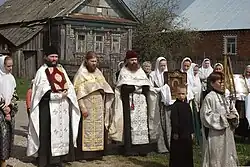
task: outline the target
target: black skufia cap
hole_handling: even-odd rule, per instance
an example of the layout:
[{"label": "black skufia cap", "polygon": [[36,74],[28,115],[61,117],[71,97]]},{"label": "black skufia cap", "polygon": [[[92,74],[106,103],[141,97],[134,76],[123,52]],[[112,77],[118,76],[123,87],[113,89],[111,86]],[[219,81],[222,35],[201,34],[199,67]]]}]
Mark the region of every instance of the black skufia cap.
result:
[{"label": "black skufia cap", "polygon": [[47,56],[51,54],[57,54],[58,56],[58,52],[55,46],[51,45],[50,46],[46,46],[44,49],[44,54]]}]

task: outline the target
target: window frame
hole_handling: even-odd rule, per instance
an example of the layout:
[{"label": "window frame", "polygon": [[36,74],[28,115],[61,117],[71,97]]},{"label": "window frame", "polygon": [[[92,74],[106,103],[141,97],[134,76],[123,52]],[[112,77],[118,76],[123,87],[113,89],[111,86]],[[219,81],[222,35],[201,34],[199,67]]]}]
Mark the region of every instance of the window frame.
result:
[{"label": "window frame", "polygon": [[[121,35],[119,34],[112,34],[111,37],[111,51],[114,53],[120,53],[121,51]],[[117,43],[118,43],[118,52],[116,51],[114,51],[113,47],[114,49],[114,44]],[[114,37],[118,37],[118,42],[114,42]]]},{"label": "window frame", "polygon": [[[228,35],[223,37],[224,39],[224,51],[223,53],[227,55],[237,55],[237,35]],[[232,42],[227,41],[230,39],[234,39],[235,41],[234,43]],[[234,52],[232,52],[233,50],[233,45],[235,45]],[[228,46],[229,44],[229,48],[230,48],[228,53]]]},{"label": "window frame", "polygon": [[[104,34],[99,34],[95,33],[94,38],[94,51],[97,53],[103,53],[104,51],[104,42],[105,44],[104,40],[105,42]],[[101,50],[96,50],[96,47],[98,43],[100,48],[100,44],[102,43],[102,45]],[[99,36],[103,37],[102,38],[102,41],[98,41],[95,39]]]},{"label": "window frame", "polygon": [[[85,53],[87,50],[87,42],[86,37],[87,39],[87,33],[83,32],[77,32],[75,33],[76,37],[76,45],[75,43],[76,48],[76,52],[79,53]],[[85,38],[84,43],[84,49],[83,47],[80,51],[79,48],[79,36],[84,36],[84,40]]]}]

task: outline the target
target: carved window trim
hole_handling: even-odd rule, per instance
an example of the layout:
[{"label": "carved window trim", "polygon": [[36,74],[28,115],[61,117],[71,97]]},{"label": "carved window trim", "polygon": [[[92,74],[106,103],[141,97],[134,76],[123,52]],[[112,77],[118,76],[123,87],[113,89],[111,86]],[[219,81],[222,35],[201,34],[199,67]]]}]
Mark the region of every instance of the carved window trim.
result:
[{"label": "carved window trim", "polygon": [[[97,34],[97,32],[94,36],[94,51],[97,53],[103,53],[104,51],[104,34]],[[97,51],[97,47],[99,44],[99,48]],[[97,41],[97,38],[101,38],[101,40],[98,39]]]},{"label": "carved window trim", "polygon": [[[115,34],[111,35],[111,51],[114,53],[120,53],[121,51],[121,35],[119,34]],[[115,44],[116,46],[117,44],[118,48],[117,50],[113,48],[115,48]],[[114,41],[114,38],[117,38],[118,41]]]},{"label": "carved window trim", "polygon": [[[78,31],[75,32],[76,38],[76,46],[75,44],[76,48],[76,52],[79,53],[85,53],[87,49],[87,41],[86,37],[87,39],[87,34],[83,32],[76,32]],[[79,36],[85,37],[84,38],[84,40],[80,39],[82,40],[79,40]],[[79,45],[83,45],[82,46],[79,50]]]}]

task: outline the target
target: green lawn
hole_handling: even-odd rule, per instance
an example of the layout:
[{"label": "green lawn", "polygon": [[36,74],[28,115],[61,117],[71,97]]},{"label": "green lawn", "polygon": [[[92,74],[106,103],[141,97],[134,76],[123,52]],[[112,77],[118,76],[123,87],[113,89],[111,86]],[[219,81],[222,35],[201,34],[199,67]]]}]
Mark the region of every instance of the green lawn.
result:
[{"label": "green lawn", "polygon": [[[169,161],[169,154],[165,155],[158,154],[154,153],[152,153],[145,157],[135,156],[126,157],[119,155],[115,155],[105,156],[103,160],[104,161],[90,161],[83,163],[74,162],[70,165],[68,166],[75,167],[79,167],[83,166],[90,167],[168,167]],[[237,152],[241,166],[247,165],[248,164],[246,163],[250,161],[250,144],[244,144],[237,141]],[[194,165],[195,167],[199,167],[201,166],[202,156],[200,148],[196,145],[194,148]],[[249,163],[248,166],[250,166]]]},{"label": "green lawn", "polygon": [[16,88],[19,99],[20,100],[25,100],[27,90],[28,90],[30,83],[30,81],[26,79],[18,78],[16,78],[16,80],[17,88]]},{"label": "green lawn", "polygon": [[[144,167],[164,167],[168,166],[169,161],[169,156],[159,155],[150,155],[146,157],[129,157],[129,160],[133,162],[135,164],[139,164]],[[247,164],[250,160],[250,144],[237,143],[237,152],[239,160],[241,166],[247,165]],[[201,166],[202,156],[200,148],[197,146],[195,146],[194,149],[194,161],[195,167],[199,167]],[[249,167],[250,165],[250,163],[249,165],[248,163]]]}]

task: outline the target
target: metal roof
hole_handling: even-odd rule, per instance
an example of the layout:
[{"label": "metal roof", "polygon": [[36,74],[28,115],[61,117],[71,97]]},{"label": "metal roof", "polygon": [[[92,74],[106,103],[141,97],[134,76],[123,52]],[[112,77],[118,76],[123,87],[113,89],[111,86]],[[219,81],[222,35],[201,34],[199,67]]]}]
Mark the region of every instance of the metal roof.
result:
[{"label": "metal roof", "polygon": [[226,30],[246,29],[250,29],[250,18],[249,20],[250,12],[250,0],[195,0],[190,6],[185,9],[175,21],[176,24],[179,24],[181,21],[181,27],[184,28],[196,30],[201,31]]}]

